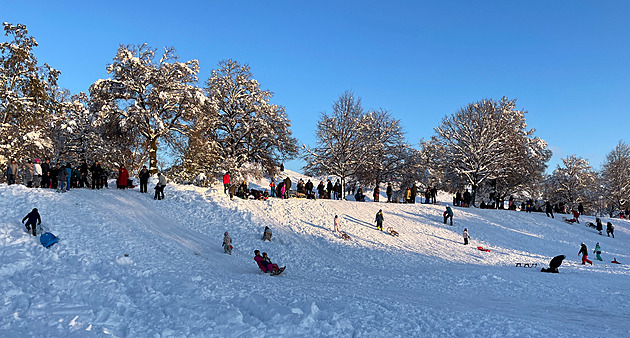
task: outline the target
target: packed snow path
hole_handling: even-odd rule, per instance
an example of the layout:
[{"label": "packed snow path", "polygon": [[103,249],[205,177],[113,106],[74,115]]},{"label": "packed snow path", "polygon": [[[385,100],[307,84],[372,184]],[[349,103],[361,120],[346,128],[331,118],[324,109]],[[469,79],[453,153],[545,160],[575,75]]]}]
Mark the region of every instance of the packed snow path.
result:
[{"label": "packed snow path", "polygon": [[[0,284],[4,305],[0,311],[0,336],[69,336],[163,337],[372,336],[628,336],[630,332],[630,307],[627,294],[630,265],[609,264],[613,257],[624,263],[630,263],[628,222],[616,220],[616,239],[608,238],[582,225],[571,226],[536,213],[455,208],[454,226],[441,224],[443,206],[298,199],[261,201],[229,199],[221,191],[185,186],[168,185],[164,201],[154,201],[152,195],[131,191],[74,189],[65,194],[2,184],[0,188],[0,261]],[[22,229],[21,219],[35,206],[43,217],[43,226],[60,237],[61,242],[46,250]],[[273,261],[288,268],[281,276],[271,277],[260,272],[252,259],[254,249],[268,252]],[[577,252],[583,240],[592,252],[595,242],[602,244],[604,262],[595,261],[593,266],[581,266]],[[566,254],[560,275],[539,273],[552,256]],[[390,226],[400,233],[400,238],[375,230],[374,217],[379,208],[385,213],[384,228]],[[353,238],[347,242],[332,233],[334,214],[341,216],[341,228]],[[234,255],[226,255],[220,247],[224,231],[229,231],[234,243]],[[274,231],[272,242],[261,242],[262,229],[268,224]],[[468,227],[472,240],[471,246],[462,245],[461,231]],[[516,262],[539,263],[536,269],[514,267]],[[490,247],[491,252],[478,251],[477,246]]]}]

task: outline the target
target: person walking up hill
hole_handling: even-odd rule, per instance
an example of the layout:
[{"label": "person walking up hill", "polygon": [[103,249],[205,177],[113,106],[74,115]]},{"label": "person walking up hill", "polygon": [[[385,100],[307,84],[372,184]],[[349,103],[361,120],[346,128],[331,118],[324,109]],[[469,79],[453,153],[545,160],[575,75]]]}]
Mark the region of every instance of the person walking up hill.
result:
[{"label": "person walking up hill", "polygon": [[583,241],[581,244],[580,252],[579,250],[578,255],[582,255],[582,265],[585,265],[585,263],[588,263],[592,265],[592,261],[588,260],[588,250],[586,245]]}]

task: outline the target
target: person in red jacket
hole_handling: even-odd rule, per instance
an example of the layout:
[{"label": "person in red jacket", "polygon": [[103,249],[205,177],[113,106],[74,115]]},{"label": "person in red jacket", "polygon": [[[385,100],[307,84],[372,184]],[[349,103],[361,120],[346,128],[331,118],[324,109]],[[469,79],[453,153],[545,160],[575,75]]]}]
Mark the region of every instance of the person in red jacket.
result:
[{"label": "person in red jacket", "polygon": [[230,175],[229,171],[225,173],[223,177],[224,190],[224,194],[227,194],[228,190],[229,192],[230,184]]},{"label": "person in red jacket", "polygon": [[120,169],[119,167],[119,172],[117,180],[117,187],[120,189],[125,189],[125,188],[127,185],[127,180],[129,177],[127,170],[124,165],[121,165]]},{"label": "person in red jacket", "polygon": [[571,211],[573,215],[573,219],[569,221],[573,221],[579,224],[579,219],[580,213],[574,209],[571,210]]}]

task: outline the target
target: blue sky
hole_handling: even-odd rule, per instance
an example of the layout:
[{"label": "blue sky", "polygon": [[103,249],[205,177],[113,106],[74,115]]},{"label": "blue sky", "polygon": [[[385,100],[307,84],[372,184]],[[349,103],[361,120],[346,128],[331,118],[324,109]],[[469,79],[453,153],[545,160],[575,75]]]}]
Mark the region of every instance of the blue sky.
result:
[{"label": "blue sky", "polygon": [[[555,155],[549,164],[552,170],[563,157],[573,154],[587,158],[597,170],[620,139],[629,142],[630,53],[629,2],[625,1],[572,1],[245,1],[197,1],[178,4],[172,1],[67,1],[0,1],[0,21],[25,24],[40,44],[35,53],[39,60],[62,71],[59,84],[75,93],[87,90],[91,83],[107,76],[105,68],[114,56],[119,45],[147,43],[154,48],[174,46],[182,60],[199,59],[201,68],[200,77],[202,85],[220,60],[231,58],[250,65],[252,72],[263,88],[275,92],[273,102],[285,106],[293,125],[292,131],[301,143],[315,146],[315,127],[321,112],[330,112],[332,103],[344,90],[353,90],[367,109],[385,108],[401,121],[410,144],[416,146],[421,138],[429,138],[440,121],[466,104],[485,98],[516,98],[520,109],[525,109],[529,127],[537,130],[536,135],[547,141]],[[286,167],[299,171],[303,162],[291,161]]]}]

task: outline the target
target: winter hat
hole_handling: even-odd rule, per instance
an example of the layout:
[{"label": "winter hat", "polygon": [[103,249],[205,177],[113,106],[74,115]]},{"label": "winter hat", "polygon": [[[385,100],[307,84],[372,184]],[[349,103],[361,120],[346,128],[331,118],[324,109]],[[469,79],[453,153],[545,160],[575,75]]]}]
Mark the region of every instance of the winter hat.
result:
[{"label": "winter hat", "polygon": [[35,159],[35,162],[38,163],[39,163],[39,159]]},{"label": "winter hat", "polygon": [[228,234],[227,230],[224,234],[224,236],[227,236]]},{"label": "winter hat", "polygon": [[581,245],[585,245],[584,241],[583,243],[582,241]]}]

